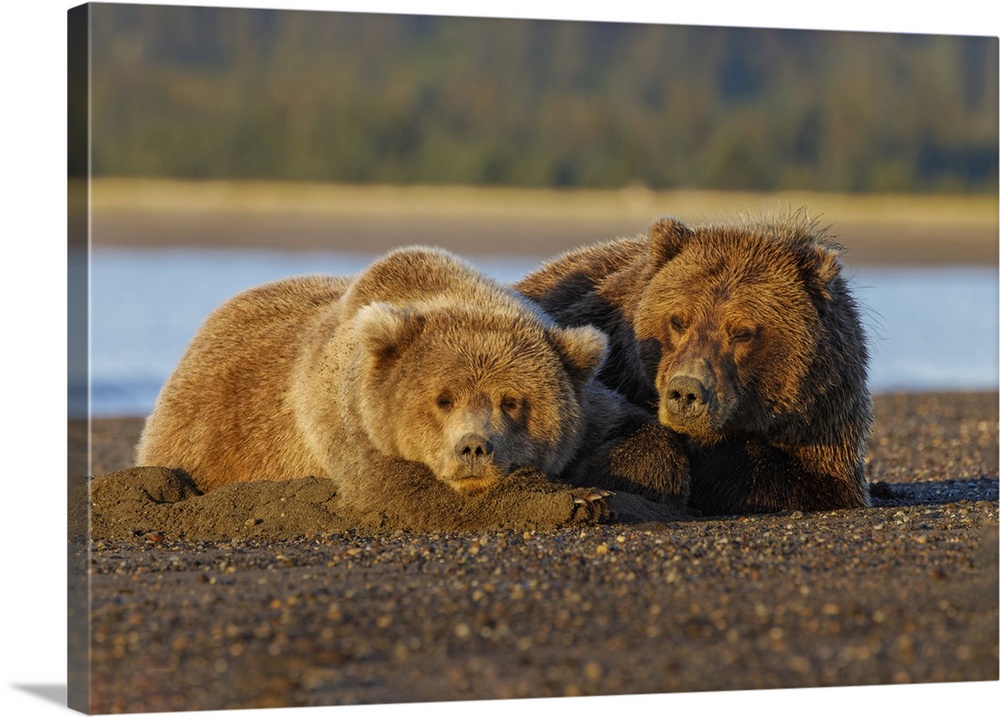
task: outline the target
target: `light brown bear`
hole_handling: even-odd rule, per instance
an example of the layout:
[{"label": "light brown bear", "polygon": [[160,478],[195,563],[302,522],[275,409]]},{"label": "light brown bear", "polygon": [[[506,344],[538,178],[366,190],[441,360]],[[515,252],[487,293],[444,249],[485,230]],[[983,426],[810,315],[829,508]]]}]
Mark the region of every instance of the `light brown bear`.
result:
[{"label": "light brown bear", "polygon": [[[548,477],[565,473],[572,478],[610,481],[616,444],[603,445],[615,430],[633,430],[627,440],[646,442],[665,439],[640,421],[624,399],[590,380],[606,355],[606,336],[594,327],[561,328],[525,297],[492,281],[455,256],[439,250],[416,247],[390,252],[353,279],[314,276],[280,281],[252,289],[228,301],[208,318],[161,392],[137,448],[138,463],[183,469],[205,491],[233,482],[317,476],[335,480],[341,509],[382,525],[426,529],[545,526],[607,517],[606,490],[556,483]],[[687,496],[686,462],[669,465],[679,499]],[[626,469],[649,462],[625,458]],[[657,466],[653,482],[666,472]]]},{"label": "light brown bear", "polygon": [[849,508],[869,505],[868,486],[864,471],[864,451],[872,420],[871,399],[866,385],[868,354],[856,304],[842,275],[837,246],[799,213],[778,221],[754,220],[694,228],[672,219],[658,220],[642,235],[578,249],[557,258],[515,286],[537,302],[563,326],[594,325],[609,333],[610,351],[598,378],[639,405],[655,411],[663,425],[686,437],[691,474],[691,507],[710,514]]}]

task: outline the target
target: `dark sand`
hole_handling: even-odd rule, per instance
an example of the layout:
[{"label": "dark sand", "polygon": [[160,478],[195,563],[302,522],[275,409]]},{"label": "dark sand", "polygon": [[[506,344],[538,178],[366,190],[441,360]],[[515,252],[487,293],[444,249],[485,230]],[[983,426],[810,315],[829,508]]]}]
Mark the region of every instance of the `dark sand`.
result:
[{"label": "dark sand", "polygon": [[[103,477],[105,503],[89,557],[91,600],[91,709],[96,712],[150,711],[925,682],[998,680],[998,395],[991,393],[878,396],[869,465],[875,506],[864,510],[581,526],[550,530],[427,534],[326,530],[317,486],[308,482],[272,484],[264,491],[233,492],[214,510],[176,510],[213,496],[186,496],[160,472],[143,473],[144,490],[121,490],[131,479]],[[96,420],[92,427],[94,475],[129,467],[141,420]],[[148,521],[170,519],[153,531]]]}]

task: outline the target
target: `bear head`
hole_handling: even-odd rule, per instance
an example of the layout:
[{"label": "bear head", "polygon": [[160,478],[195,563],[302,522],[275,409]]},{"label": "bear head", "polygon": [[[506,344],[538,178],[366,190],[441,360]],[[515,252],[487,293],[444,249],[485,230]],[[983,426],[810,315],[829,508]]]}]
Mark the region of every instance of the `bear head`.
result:
[{"label": "bear head", "polygon": [[359,409],[366,432],[380,453],[426,464],[438,478],[458,491],[478,491],[489,487],[519,467],[530,466],[550,475],[558,474],[578,449],[584,419],[582,401],[584,387],[602,364],[607,350],[607,336],[591,326],[561,329],[533,310],[488,309],[452,302],[414,306],[377,302],[362,307],[357,314],[357,334],[366,358],[358,386]]},{"label": "bear head", "polygon": [[840,264],[835,246],[816,237],[810,225],[795,221],[692,228],[670,218],[654,223],[649,230],[648,279],[636,305],[633,323],[644,369],[659,396],[658,415],[661,423],[701,444],[711,444],[729,436],[774,432],[775,427],[801,413],[817,393],[827,389],[815,368],[831,339],[829,321],[835,296],[841,293]]}]

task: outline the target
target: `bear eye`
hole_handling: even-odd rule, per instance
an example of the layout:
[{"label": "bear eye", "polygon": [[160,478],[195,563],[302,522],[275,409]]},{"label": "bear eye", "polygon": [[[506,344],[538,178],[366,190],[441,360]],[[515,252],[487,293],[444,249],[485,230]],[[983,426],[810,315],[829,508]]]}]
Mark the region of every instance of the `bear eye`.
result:
[{"label": "bear eye", "polygon": [[505,396],[500,403],[500,407],[504,412],[511,413],[517,411],[520,405],[520,401],[518,398],[510,396]]},{"label": "bear eye", "polygon": [[436,404],[438,408],[444,411],[450,410],[453,406],[453,400],[451,396],[445,393],[443,393],[438,396],[436,400]]},{"label": "bear eye", "polygon": [[686,328],[686,323],[678,316],[675,315],[670,317],[669,322],[670,327],[677,333],[683,333]]},{"label": "bear eye", "polygon": [[756,329],[749,327],[740,327],[732,330],[730,333],[730,341],[734,343],[744,343],[750,341],[756,334]]}]

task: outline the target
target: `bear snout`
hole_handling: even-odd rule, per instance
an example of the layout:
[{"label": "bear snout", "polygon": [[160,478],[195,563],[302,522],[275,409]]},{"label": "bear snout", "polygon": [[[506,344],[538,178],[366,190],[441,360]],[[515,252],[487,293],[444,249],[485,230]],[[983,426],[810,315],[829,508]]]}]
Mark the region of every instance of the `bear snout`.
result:
[{"label": "bear snout", "polygon": [[462,436],[457,443],[454,449],[455,458],[460,465],[464,467],[466,474],[473,476],[479,476],[492,461],[494,449],[492,442],[482,434],[469,432]]},{"label": "bear snout", "polygon": [[696,420],[706,412],[711,399],[710,392],[699,378],[688,375],[675,375],[668,383],[665,393],[665,401],[668,412],[684,423]]},{"label": "bear snout", "polygon": [[670,377],[660,393],[659,420],[661,424],[698,440],[715,440],[727,424],[734,408],[731,401],[727,401],[707,362],[701,362],[680,369]]}]

